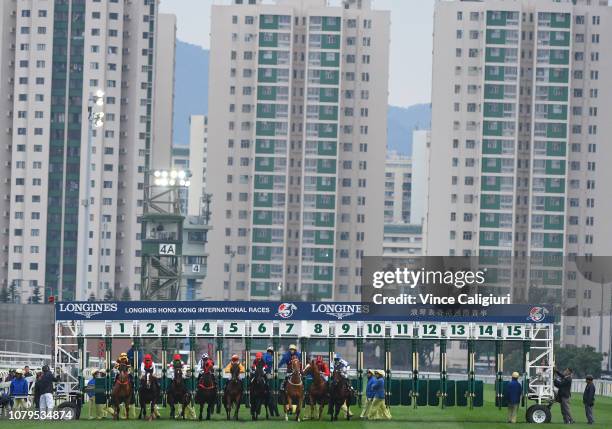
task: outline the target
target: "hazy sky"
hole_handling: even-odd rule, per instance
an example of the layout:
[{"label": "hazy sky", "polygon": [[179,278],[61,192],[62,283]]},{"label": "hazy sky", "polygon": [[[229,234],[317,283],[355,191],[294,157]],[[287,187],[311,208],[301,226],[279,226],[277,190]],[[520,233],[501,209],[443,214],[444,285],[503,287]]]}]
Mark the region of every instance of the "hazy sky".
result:
[{"label": "hazy sky", "polygon": [[[433,0],[373,0],[374,9],[391,10],[391,36],[390,57],[389,104],[401,106],[430,102],[431,84],[431,60],[433,21]],[[160,12],[173,13],[177,16],[177,36],[180,40],[201,46],[208,49],[210,45],[209,35],[210,29],[210,8],[212,4],[229,4],[230,0],[161,0]],[[339,2],[331,0],[332,5]]]}]

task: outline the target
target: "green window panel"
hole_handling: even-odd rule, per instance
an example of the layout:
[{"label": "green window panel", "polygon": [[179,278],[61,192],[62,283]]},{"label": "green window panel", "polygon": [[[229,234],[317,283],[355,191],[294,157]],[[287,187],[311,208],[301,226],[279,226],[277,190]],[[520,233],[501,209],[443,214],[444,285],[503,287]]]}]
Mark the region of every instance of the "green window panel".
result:
[{"label": "green window panel", "polygon": [[272,239],[272,230],[268,228],[253,228],[252,236],[253,240],[253,242],[262,243],[271,243]]},{"label": "green window panel", "polygon": [[315,262],[320,263],[333,263],[333,249],[331,248],[316,248],[315,250],[315,254],[314,258]]},{"label": "green window panel", "polygon": [[560,252],[543,252],[543,265],[547,267],[562,267],[563,265],[563,254]]},{"label": "green window panel", "polygon": [[259,28],[262,29],[278,29],[279,27],[279,16],[277,15],[265,15],[261,14],[259,18]]},{"label": "green window panel", "polygon": [[544,248],[562,248],[563,246],[563,234],[561,233],[544,233]]},{"label": "green window panel", "polygon": [[331,209],[331,210],[335,209],[335,196],[333,195],[316,195],[316,209]]},{"label": "green window panel", "polygon": [[320,105],[319,108],[319,120],[337,120],[338,118],[338,106]]},{"label": "green window panel", "polygon": [[562,212],[564,211],[565,201],[566,200],[562,197],[545,197],[545,211]]},{"label": "green window panel", "polygon": [[256,139],[256,153],[261,154],[273,154],[275,150],[275,142],[272,140]]},{"label": "green window panel", "polygon": [[485,102],[483,111],[484,117],[500,118],[504,117],[505,110],[505,106],[513,106],[508,103],[499,103]]},{"label": "green window panel", "polygon": [[545,169],[545,173],[547,174],[558,175],[564,175],[566,167],[564,166],[566,165],[564,160],[546,160]]},{"label": "green window panel", "polygon": [[317,177],[317,185],[316,187],[317,191],[326,192],[334,192],[336,189],[336,178],[334,177]]},{"label": "green window panel", "polygon": [[547,178],[545,184],[545,192],[548,193],[564,193],[565,191],[565,179],[559,179]]},{"label": "green window panel", "polygon": [[505,77],[505,71],[503,66],[494,66],[486,65],[485,68],[485,80],[498,81],[504,81]]},{"label": "green window panel", "polygon": [[503,132],[503,122],[499,121],[489,121],[485,120],[483,124],[483,135],[486,136],[501,136]]},{"label": "green window panel", "polygon": [[340,54],[337,52],[323,52],[322,54],[321,52],[321,56],[320,63],[321,61],[321,66],[326,67],[339,67],[340,61]]},{"label": "green window panel", "polygon": [[317,285],[313,285],[312,291],[310,294],[313,298],[314,299],[331,299],[332,297],[332,285],[319,284]]},{"label": "green window panel", "polygon": [[553,13],[551,17],[550,27],[553,28],[570,28],[571,22],[571,15],[568,13]]},{"label": "green window panel", "polygon": [[567,118],[567,105],[555,105],[554,109],[552,105],[548,105],[547,112],[547,119],[554,120],[566,120]]},{"label": "green window panel", "polygon": [[495,176],[482,176],[481,179],[481,190],[484,191],[500,191],[501,187],[501,177]]},{"label": "green window panel", "polygon": [[549,156],[565,156],[566,154],[566,143],[564,142],[547,142],[546,145],[546,155]]},{"label": "green window panel", "polygon": [[559,86],[551,86],[549,87],[548,88],[548,101],[562,101],[566,102],[568,99],[568,89],[567,87]]},{"label": "green window panel", "polygon": [[325,31],[334,31],[336,32],[341,30],[341,18],[339,17],[322,17],[322,30]]},{"label": "green window panel", "polygon": [[566,138],[567,136],[567,127],[566,123],[550,123],[548,124],[547,125],[547,129],[546,136],[549,138]]},{"label": "green window panel", "polygon": [[334,159],[318,159],[317,162],[317,173],[324,174],[335,174],[336,172],[336,160]]},{"label": "green window panel", "polygon": [[555,285],[561,286],[562,284],[562,277],[563,271],[559,270],[551,271],[552,270],[547,270],[545,271],[544,271],[542,280],[544,285],[550,286]]},{"label": "green window panel", "polygon": [[335,216],[333,212],[324,212],[326,213],[317,212],[315,218],[315,226],[320,227],[334,227],[335,220]]},{"label": "green window panel", "polygon": [[484,210],[496,210],[500,209],[501,203],[501,199],[500,195],[482,194],[481,197],[481,201],[480,208]]},{"label": "green window panel", "polygon": [[321,49],[339,49],[340,47],[340,42],[341,40],[340,35],[322,35],[321,40]]},{"label": "green window panel", "polygon": [[268,264],[252,264],[251,275],[254,278],[260,278],[269,279],[270,277],[270,265]]},{"label": "green window panel", "polygon": [[270,50],[260,50],[258,56],[259,64],[266,65],[277,65],[278,61],[278,51]]},{"label": "green window panel", "polygon": [[482,153],[485,154],[501,154],[502,152],[502,142],[501,140],[489,139],[483,139],[482,148]]},{"label": "green window panel", "polygon": [[500,224],[500,217],[499,213],[491,213],[481,212],[480,215],[480,227],[485,228],[498,228]]},{"label": "green window panel", "polygon": [[253,282],[250,287],[251,291],[251,296],[258,297],[269,297],[272,286],[272,284],[268,282],[256,282],[258,283]]},{"label": "green window panel", "polygon": [[318,127],[318,137],[323,138],[336,138],[337,136],[337,129],[338,125],[336,124],[319,124]]},{"label": "green window panel", "polygon": [[321,70],[319,80],[320,84],[329,85],[338,85],[339,83],[339,71],[333,70]]},{"label": "green window panel", "polygon": [[553,46],[557,46],[568,47],[570,43],[570,33],[567,31],[550,31],[550,45]]},{"label": "green window panel", "polygon": [[254,206],[257,207],[264,207],[271,208],[273,204],[273,195],[272,193],[260,192],[255,192],[254,195]]},{"label": "green window panel", "polygon": [[259,47],[277,47],[278,45],[278,33],[263,32],[259,32]]},{"label": "green window panel", "polygon": [[338,102],[338,98],[339,92],[338,88],[319,88],[319,101],[322,102],[327,102],[336,103]]},{"label": "green window panel", "polygon": [[337,154],[337,143],[335,142],[330,142],[324,141],[326,142],[318,142],[317,147],[317,153],[318,155],[327,156],[336,156]]},{"label": "green window panel", "polygon": [[548,76],[550,84],[551,83],[568,83],[569,75],[569,69],[567,68],[551,68],[549,71],[549,76]]},{"label": "green window panel", "polygon": [[276,123],[274,122],[257,121],[256,124],[256,134],[259,136],[275,136],[276,134]]},{"label": "green window panel", "polygon": [[315,281],[331,281],[333,278],[333,267],[330,266],[328,267],[315,266],[314,269],[313,277]]},{"label": "green window panel", "polygon": [[486,99],[503,99],[504,97],[504,87],[503,85],[493,84],[485,84],[484,97]]},{"label": "green window panel", "polygon": [[564,217],[561,215],[545,215],[544,218],[544,229],[551,230],[563,230],[564,226]]},{"label": "green window panel", "polygon": [[274,176],[268,175],[260,175],[256,174],[254,183],[255,189],[271,190],[273,187],[273,180]]},{"label": "green window panel", "polygon": [[334,235],[333,231],[315,231],[315,244],[318,245],[333,245],[334,243]]},{"label": "green window panel", "polygon": [[487,29],[486,32],[486,43],[489,44],[505,44],[506,42],[506,30],[500,29]]},{"label": "green window panel", "polygon": [[484,173],[500,173],[501,171],[501,158],[495,158],[484,157],[482,158],[482,162],[481,171]]},{"label": "green window panel", "polygon": [[487,11],[486,22],[487,26],[505,26],[508,18],[511,17],[511,12],[505,11]]},{"label": "green window panel", "polygon": [[257,118],[272,119],[276,117],[276,105],[274,104],[257,104]]},{"label": "green window panel", "polygon": [[255,160],[255,171],[266,172],[272,172],[274,169],[274,158],[266,157],[256,157]]},{"label": "green window panel", "polygon": [[271,259],[272,249],[271,247],[259,246],[253,246],[252,249],[252,259],[256,261],[270,261]]},{"label": "green window panel", "polygon": [[257,99],[260,100],[276,100],[277,94],[277,88],[273,86],[258,86],[257,93]]},{"label": "green window panel", "polygon": [[480,231],[479,242],[480,246],[498,246],[499,242],[499,232],[493,231]]},{"label": "green window panel", "polygon": [[488,62],[504,62],[506,57],[506,48],[497,48],[499,47],[493,48],[487,47],[485,53],[485,61]]},{"label": "green window panel", "polygon": [[569,50],[551,49],[550,50],[550,54],[549,63],[553,65],[568,65],[569,63]]},{"label": "green window panel", "polygon": [[278,74],[277,69],[267,68],[258,68],[258,80],[259,82],[268,83],[276,83]]},{"label": "green window panel", "polygon": [[481,250],[479,252],[478,263],[481,265],[498,265],[499,261],[499,255],[497,250],[489,250],[485,251]]},{"label": "green window panel", "polygon": [[272,223],[272,212],[267,210],[254,210],[253,213],[253,220],[254,224],[259,225],[271,225]]}]

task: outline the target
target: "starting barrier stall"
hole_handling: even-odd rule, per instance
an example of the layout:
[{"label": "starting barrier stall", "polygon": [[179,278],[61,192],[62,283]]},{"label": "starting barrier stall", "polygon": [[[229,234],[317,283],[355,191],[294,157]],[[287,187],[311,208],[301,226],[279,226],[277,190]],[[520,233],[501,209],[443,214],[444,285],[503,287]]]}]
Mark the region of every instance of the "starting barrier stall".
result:
[{"label": "starting barrier stall", "polygon": [[[272,388],[275,395],[279,388],[279,351],[281,339],[299,343],[302,354],[302,365],[306,364],[310,341],[327,339],[330,363],[337,339],[354,340],[356,345],[356,378],[352,383],[358,394],[357,401],[361,403],[364,384],[364,341],[377,339],[383,342],[386,403],[390,405],[479,407],[483,405],[483,382],[475,378],[475,342],[480,340],[495,342],[496,406],[505,406],[503,373],[504,369],[503,342],[509,341],[522,343],[523,355],[521,374],[523,381],[524,397],[536,403],[527,409],[527,421],[539,423],[550,421],[550,404],[554,401],[553,378],[553,315],[546,307],[520,304],[483,307],[466,305],[456,308],[398,305],[382,305],[348,302],[341,303],[242,301],[237,302],[211,301],[139,301],[132,302],[58,302],[55,311],[55,367],[61,367],[70,380],[72,389],[82,392],[84,388],[85,353],[87,341],[104,339],[106,370],[104,400],[110,396],[111,376],[112,340],[116,338],[130,338],[134,345],[134,370],[143,357],[139,355],[141,341],[146,338],[161,339],[162,391],[167,387],[168,341],[172,339],[189,339],[189,353],[187,361],[189,369],[188,386],[194,391],[198,360],[195,349],[196,339],[208,339],[216,344],[216,358],[219,386],[223,385],[223,364],[229,359],[224,354],[224,340],[231,339],[245,341],[243,362],[250,363],[252,340],[267,339],[275,349]],[[446,343],[452,340],[467,341],[467,380],[448,380]],[[440,379],[424,380],[419,377],[419,346],[422,340],[438,341]],[[412,350],[412,377],[408,379],[392,378],[391,341],[410,341]]]}]

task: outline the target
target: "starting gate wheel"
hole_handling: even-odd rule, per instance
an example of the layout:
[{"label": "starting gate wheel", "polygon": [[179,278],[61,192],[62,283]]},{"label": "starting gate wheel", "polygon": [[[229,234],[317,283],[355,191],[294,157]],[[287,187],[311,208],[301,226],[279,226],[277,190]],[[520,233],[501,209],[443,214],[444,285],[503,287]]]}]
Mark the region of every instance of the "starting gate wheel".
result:
[{"label": "starting gate wheel", "polygon": [[526,412],[526,419],[528,423],[535,423],[537,424],[550,423],[551,419],[551,414],[550,407],[546,405],[536,404],[529,407]]},{"label": "starting gate wheel", "polygon": [[65,420],[77,420],[77,406],[74,402],[70,401],[64,401],[57,407],[57,411],[59,411],[62,419]]}]

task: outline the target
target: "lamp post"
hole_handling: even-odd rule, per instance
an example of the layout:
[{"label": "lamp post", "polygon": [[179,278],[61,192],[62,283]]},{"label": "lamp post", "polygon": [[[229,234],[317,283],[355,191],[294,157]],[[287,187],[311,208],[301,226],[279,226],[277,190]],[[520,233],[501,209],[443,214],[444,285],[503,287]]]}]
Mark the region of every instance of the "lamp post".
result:
[{"label": "lamp post", "polygon": [[[86,164],[85,173],[86,177],[85,184],[85,193],[84,198],[80,201],[83,208],[79,231],[79,235],[80,247],[83,253],[83,263],[81,269],[81,282],[82,298],[87,295],[87,277],[89,257],[89,253],[87,244],[88,240],[88,228],[90,213],[91,195],[91,161],[94,129],[101,128],[104,124],[104,114],[103,109],[105,92],[99,88],[94,94],[90,94],[88,101],[88,135],[86,155]],[[61,292],[62,286],[59,284],[60,294],[60,301],[62,296]]]}]

